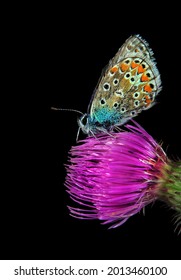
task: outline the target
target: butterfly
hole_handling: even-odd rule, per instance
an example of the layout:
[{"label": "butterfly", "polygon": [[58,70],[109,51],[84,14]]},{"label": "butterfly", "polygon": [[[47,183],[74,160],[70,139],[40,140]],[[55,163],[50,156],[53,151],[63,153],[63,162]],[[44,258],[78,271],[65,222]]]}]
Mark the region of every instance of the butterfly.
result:
[{"label": "butterfly", "polygon": [[155,60],[153,56],[153,52],[146,41],[139,35],[133,35],[128,38],[115,55],[109,62],[104,71],[92,96],[87,113],[82,115],[78,120],[79,130],[81,129],[85,134],[92,135],[102,132],[108,132],[113,130],[113,129],[122,125],[132,118],[138,115],[143,110],[149,109],[155,102],[155,98],[161,89],[161,81],[159,72],[156,66]]}]

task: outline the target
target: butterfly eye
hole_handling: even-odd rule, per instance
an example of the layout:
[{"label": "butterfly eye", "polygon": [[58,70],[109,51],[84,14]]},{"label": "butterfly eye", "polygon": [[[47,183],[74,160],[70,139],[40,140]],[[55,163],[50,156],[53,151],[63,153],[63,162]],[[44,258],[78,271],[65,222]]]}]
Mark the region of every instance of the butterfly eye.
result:
[{"label": "butterfly eye", "polygon": [[103,88],[106,92],[107,91],[110,89],[110,84],[108,83],[104,83]]},{"label": "butterfly eye", "polygon": [[121,107],[121,113],[122,113],[126,112],[126,108],[125,107]]},{"label": "butterfly eye", "polygon": [[105,105],[106,103],[106,101],[103,97],[100,101],[101,106],[102,105]]},{"label": "butterfly eye", "polygon": [[139,100],[135,100],[134,102],[134,106],[137,107],[138,107],[140,103]]},{"label": "butterfly eye", "polygon": [[114,79],[113,82],[114,87],[115,86],[118,85],[119,81],[118,79]]},{"label": "butterfly eye", "polygon": [[139,92],[135,92],[133,95],[133,98],[137,98],[141,95],[140,94]]},{"label": "butterfly eye", "polygon": [[87,123],[87,117],[83,116],[80,120],[81,123],[84,127]]}]

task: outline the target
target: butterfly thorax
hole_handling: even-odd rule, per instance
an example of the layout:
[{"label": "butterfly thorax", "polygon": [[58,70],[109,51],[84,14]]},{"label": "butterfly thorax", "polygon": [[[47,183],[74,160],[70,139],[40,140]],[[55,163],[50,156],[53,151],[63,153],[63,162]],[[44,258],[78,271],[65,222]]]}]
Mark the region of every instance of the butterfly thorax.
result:
[{"label": "butterfly thorax", "polygon": [[[114,109],[110,109],[110,108],[106,106],[106,107],[95,110],[93,115],[89,114],[86,114],[81,117],[78,121],[79,126],[85,134],[90,134],[88,135],[99,133],[97,132],[102,132],[111,131],[116,124],[120,123],[120,113],[115,111]],[[85,124],[83,123],[86,122]]]}]

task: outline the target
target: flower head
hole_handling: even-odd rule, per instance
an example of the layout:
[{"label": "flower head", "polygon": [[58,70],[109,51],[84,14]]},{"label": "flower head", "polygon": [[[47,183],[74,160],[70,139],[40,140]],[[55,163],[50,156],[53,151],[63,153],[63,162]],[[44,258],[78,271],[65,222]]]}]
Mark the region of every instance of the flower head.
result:
[{"label": "flower head", "polygon": [[80,144],[71,148],[69,162],[66,166],[67,170],[67,175],[65,184],[72,200],[79,204],[79,207],[69,207],[71,215],[77,218],[84,219],[100,219],[104,224],[111,223],[110,227],[116,227],[124,223],[130,217],[137,213],[147,205],[157,199],[159,195],[163,197],[161,190],[167,176],[165,169],[169,164],[169,160],[160,145],[140,126],[134,122],[137,125],[126,125],[127,131],[117,133],[113,132],[112,135],[104,134],[96,135],[96,137],[88,137],[84,140],[78,142]]}]

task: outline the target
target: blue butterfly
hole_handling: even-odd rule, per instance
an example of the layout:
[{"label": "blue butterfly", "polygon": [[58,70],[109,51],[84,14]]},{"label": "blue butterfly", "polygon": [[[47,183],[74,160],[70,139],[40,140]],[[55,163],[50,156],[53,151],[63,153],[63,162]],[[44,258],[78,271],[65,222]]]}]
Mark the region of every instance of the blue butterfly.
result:
[{"label": "blue butterfly", "polygon": [[85,134],[94,135],[101,132],[108,133],[114,129],[122,125],[132,118],[138,115],[143,110],[149,109],[155,102],[155,96],[161,91],[161,82],[160,75],[156,66],[156,63],[153,57],[153,52],[149,47],[147,42],[139,35],[136,35],[129,37],[116,54],[110,61],[106,67],[94,92],[92,97],[86,114],[82,114],[81,112],[77,111],[83,115],[78,120],[79,129],[78,132],[79,135],[80,128]]}]

